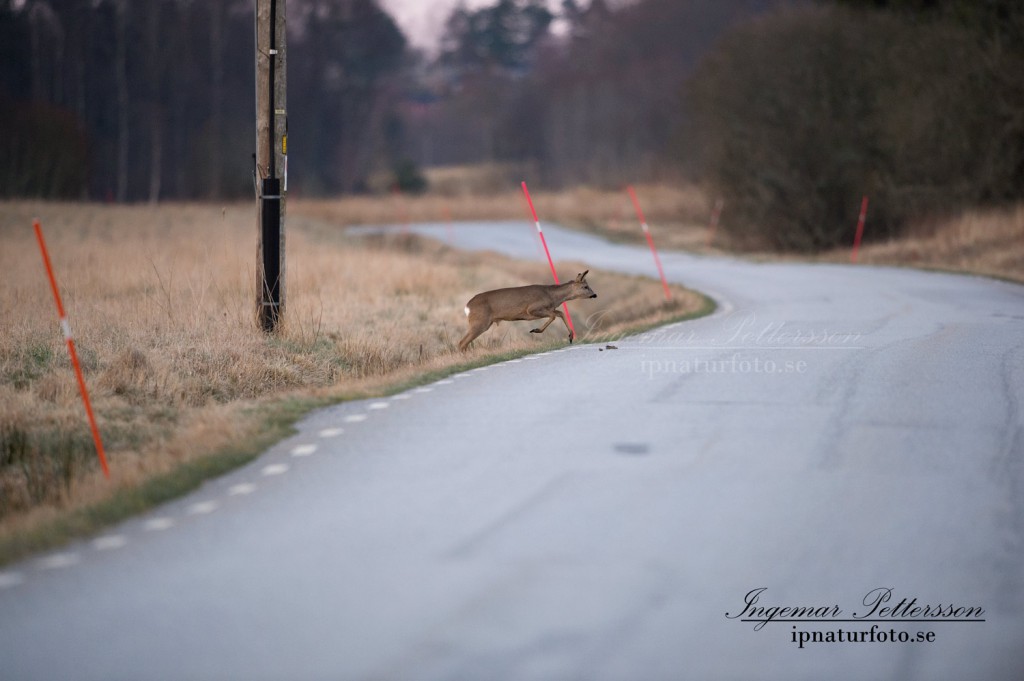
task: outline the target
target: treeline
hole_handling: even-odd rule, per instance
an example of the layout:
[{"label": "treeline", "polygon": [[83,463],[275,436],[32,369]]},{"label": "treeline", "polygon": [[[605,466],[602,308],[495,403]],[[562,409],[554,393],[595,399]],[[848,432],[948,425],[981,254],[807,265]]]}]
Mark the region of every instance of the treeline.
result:
[{"label": "treeline", "polygon": [[252,9],[245,0],[200,2],[103,0],[0,0],[0,104],[6,131],[0,142],[0,195],[129,200],[208,197],[237,194],[251,187],[253,101]]},{"label": "treeline", "polygon": [[[679,129],[679,91],[700,56],[727,27],[760,10],[785,4],[784,0],[644,0],[640,2],[565,0],[554,14],[545,0],[499,0],[473,11],[458,5],[450,16],[439,56],[415,53],[377,0],[288,0],[289,190],[309,195],[364,191],[393,185],[411,189],[422,185],[419,166],[498,161],[526,164],[549,186],[645,180],[677,172],[682,154],[668,153]],[[235,197],[251,192],[254,113],[253,0],[0,0],[0,111],[10,133],[0,139],[0,196],[86,198],[125,201]]]},{"label": "treeline", "polygon": [[[5,126],[0,141],[0,195],[128,201],[237,197],[253,192],[254,108],[254,0],[0,0],[0,118]],[[387,143],[388,120],[396,120],[399,77],[406,57],[404,36],[375,0],[292,0],[288,1],[289,50],[289,88],[291,184],[327,193],[358,187]]]},{"label": "treeline", "polygon": [[[845,241],[863,195],[869,195],[872,236],[895,234],[911,219],[964,206],[1020,200],[1024,186],[1024,2],[1005,0],[564,0],[555,12],[546,0],[497,0],[472,10],[460,5],[450,14],[438,55],[416,53],[377,0],[288,0],[289,190],[307,195],[422,187],[422,166],[504,162],[548,188],[584,183],[607,186],[682,178],[705,182],[712,196],[726,199],[723,227],[752,242],[797,250],[823,249]],[[0,110],[6,134],[0,138],[0,196],[80,197],[128,201],[242,196],[252,191],[254,81],[252,0],[0,0]]]}]

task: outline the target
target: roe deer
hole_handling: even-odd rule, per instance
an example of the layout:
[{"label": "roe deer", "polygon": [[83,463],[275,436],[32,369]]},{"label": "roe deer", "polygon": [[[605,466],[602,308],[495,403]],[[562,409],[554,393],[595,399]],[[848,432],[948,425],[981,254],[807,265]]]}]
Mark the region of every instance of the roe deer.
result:
[{"label": "roe deer", "polygon": [[467,303],[465,310],[468,320],[468,331],[459,343],[459,351],[465,351],[471,342],[486,331],[491,325],[500,321],[516,321],[548,319],[541,327],[532,329],[531,333],[543,333],[556,317],[563,320],[569,333],[569,342],[573,342],[573,334],[559,306],[569,300],[598,297],[585,281],[588,270],[579,274],[574,281],[558,285],[531,285],[487,291],[476,295]]}]

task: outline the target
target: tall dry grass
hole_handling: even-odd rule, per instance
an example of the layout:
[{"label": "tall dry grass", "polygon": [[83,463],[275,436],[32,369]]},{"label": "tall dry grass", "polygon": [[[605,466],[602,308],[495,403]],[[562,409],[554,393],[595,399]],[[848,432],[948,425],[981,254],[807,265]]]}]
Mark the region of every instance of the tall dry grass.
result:
[{"label": "tall dry grass", "polygon": [[[412,222],[434,222],[480,220],[532,219],[518,183],[508,183],[494,190],[478,193],[473,182],[466,178],[460,186],[466,190],[451,189],[419,195],[394,195],[384,199],[373,196],[355,196],[336,199],[309,199],[293,202],[291,212],[308,217],[357,224],[400,224]],[[541,221],[631,235],[638,231],[639,225],[632,203],[625,190],[611,190],[581,186],[556,192],[530,190]],[[706,225],[711,209],[705,194],[694,185],[653,184],[636,187],[648,222],[666,227],[684,224]]]},{"label": "tall dry grass", "polygon": [[[906,238],[880,243],[869,243],[859,252],[858,261],[862,263],[920,267],[986,275],[1024,282],[1024,204],[1009,208],[966,211],[957,215],[924,221],[914,226]],[[848,260],[849,252],[845,250],[831,254],[831,260]]]},{"label": "tall dry grass", "polygon": [[[287,223],[286,321],[278,334],[266,335],[255,328],[255,215],[249,205],[112,206],[5,202],[0,211],[0,268],[6,277],[0,295],[0,540],[106,498],[264,432],[263,414],[284,399],[327,400],[386,391],[390,385],[492,356],[564,343],[563,334],[530,335],[529,325],[505,324],[479,338],[466,356],[455,348],[466,327],[462,307],[473,294],[486,289],[549,280],[546,265],[456,252],[436,243],[398,234],[366,238],[349,236],[342,226],[358,221],[359,210],[319,213],[293,201]],[[673,306],[663,306],[658,282],[593,271],[589,277],[602,298],[572,303],[580,335],[603,334],[697,309],[703,303],[698,295],[680,290]],[[110,462],[112,481],[99,476],[91,441],[31,225],[33,215],[41,219]],[[575,274],[583,264],[561,263],[563,277]]]}]

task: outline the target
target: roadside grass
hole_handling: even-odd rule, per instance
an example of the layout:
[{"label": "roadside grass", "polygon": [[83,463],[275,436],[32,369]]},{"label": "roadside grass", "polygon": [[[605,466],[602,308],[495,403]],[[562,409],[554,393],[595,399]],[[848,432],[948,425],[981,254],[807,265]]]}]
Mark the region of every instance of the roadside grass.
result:
[{"label": "roadside grass", "polygon": [[[894,266],[986,276],[1024,283],[1024,203],[1009,207],[966,210],[956,214],[925,218],[910,226],[905,237],[883,241],[872,240],[869,210],[865,238],[857,260],[862,264]],[[443,191],[416,197],[394,197],[394,201],[382,202],[367,198],[304,202],[300,210],[321,217],[348,215],[358,224],[400,224],[404,222],[491,219],[529,219],[521,193],[498,180],[509,175],[509,170],[499,166],[481,170],[482,180],[469,168],[442,169],[437,171]],[[728,254],[757,261],[850,262],[850,247],[807,256],[775,253],[731,237],[728,229],[729,207],[725,204],[718,228],[712,233],[710,222],[716,198],[695,184],[639,184],[635,188],[657,248],[712,255]],[[557,192],[531,191],[542,222],[553,222],[595,233],[614,241],[642,244],[646,241],[626,191],[581,186]],[[850,246],[856,225],[850,224]]]},{"label": "roadside grass", "polygon": [[[869,211],[865,241],[859,253],[859,263],[977,274],[1024,283],[1024,203],[1010,208],[968,210],[959,214],[923,219],[909,228],[907,237],[886,241],[872,241]],[[434,170],[431,179],[441,190],[419,196],[365,197],[302,201],[293,209],[306,217],[357,224],[400,225],[407,223],[497,219],[530,219],[521,192],[516,189],[517,168],[489,167],[480,168],[447,168]],[[635,186],[656,246],[666,250],[684,250],[698,254],[727,254],[759,261],[778,260],[849,263],[850,248],[841,248],[811,256],[799,256],[769,252],[729,236],[729,207],[724,205],[719,226],[712,235],[710,224],[715,198],[697,185],[660,183]],[[595,233],[614,241],[641,244],[646,242],[627,192],[583,186],[556,192],[531,191],[542,222],[557,223]],[[850,224],[851,247],[855,225]]]},{"label": "roadside grass", "polygon": [[[418,222],[444,223],[450,221],[493,220],[532,220],[523,195],[515,182],[481,194],[451,188],[445,192],[432,192],[420,195],[397,195],[384,198],[370,196],[355,196],[336,199],[307,199],[289,204],[290,213],[323,220],[340,221],[350,224],[400,225]],[[580,186],[555,192],[530,188],[540,220],[544,223],[558,223],[573,227],[606,231],[611,235],[626,238],[639,233],[639,225],[632,203],[625,191],[614,191],[585,186]],[[646,218],[653,225],[698,225],[705,222],[711,210],[704,193],[694,185],[651,184],[636,187]],[[468,178],[465,182],[470,188],[475,186]]]},{"label": "roadside grass", "polygon": [[[370,237],[351,237],[343,227],[359,221],[343,212],[313,219],[298,201],[288,205],[286,323],[277,334],[265,335],[255,328],[255,218],[250,205],[112,206],[7,202],[0,213],[0,264],[8,281],[0,291],[0,533],[0,564],[81,536],[195,488],[206,479],[244,463],[287,434],[295,421],[311,409],[348,399],[384,395],[467,368],[564,345],[563,330],[554,326],[540,338],[525,324],[503,324],[478,338],[468,353],[459,353],[455,345],[466,329],[462,307],[473,294],[488,288],[549,281],[547,264],[517,262],[492,254],[466,254],[432,241],[396,233]],[[663,304],[660,282],[591,269],[590,280],[602,297],[570,304],[581,341],[599,341],[664,322],[711,311],[706,297],[675,286],[673,303]],[[110,462],[111,480],[101,476],[31,227],[32,216],[41,218]],[[587,266],[561,261],[559,273],[568,278]]]},{"label": "roadside grass", "polygon": [[[1024,283],[1024,204],[1009,208],[966,211],[960,214],[921,222],[912,228],[908,237],[888,242],[868,243],[862,247],[857,261],[864,264],[905,266],[926,269],[975,274]],[[827,260],[849,263],[849,250],[827,253]]]}]

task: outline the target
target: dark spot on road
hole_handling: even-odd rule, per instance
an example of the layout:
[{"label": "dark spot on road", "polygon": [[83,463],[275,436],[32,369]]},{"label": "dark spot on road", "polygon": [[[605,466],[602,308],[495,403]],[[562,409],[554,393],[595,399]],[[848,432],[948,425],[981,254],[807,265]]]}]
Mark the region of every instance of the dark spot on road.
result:
[{"label": "dark spot on road", "polygon": [[613,446],[615,452],[619,454],[633,456],[640,456],[650,454],[650,446],[645,443],[618,443]]}]

